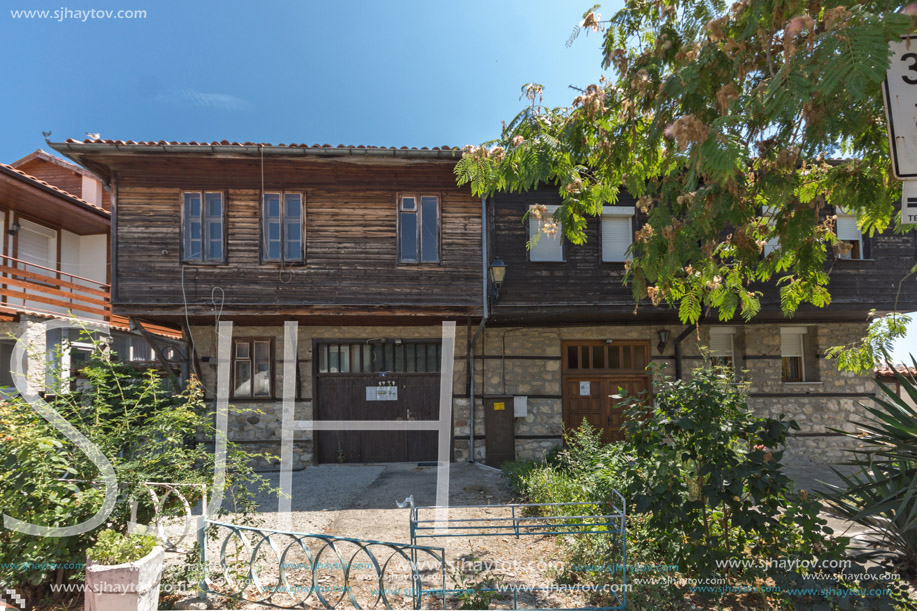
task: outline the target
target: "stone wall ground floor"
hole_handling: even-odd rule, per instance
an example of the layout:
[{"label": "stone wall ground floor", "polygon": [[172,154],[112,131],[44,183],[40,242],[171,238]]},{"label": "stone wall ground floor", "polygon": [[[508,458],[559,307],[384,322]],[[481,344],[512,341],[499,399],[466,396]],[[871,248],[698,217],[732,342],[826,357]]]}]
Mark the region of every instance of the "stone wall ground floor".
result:
[{"label": "stone wall ground floor", "polygon": [[[593,346],[646,343],[641,354],[657,368],[655,375],[673,375],[676,369],[674,340],[659,346],[658,331],[665,328],[674,339],[686,328],[680,325],[615,325],[536,327],[489,327],[474,349],[474,424],[472,433],[468,345],[474,327],[458,325],[452,384],[453,437],[452,460],[465,461],[471,457],[470,438],[474,434],[474,459],[486,460],[488,442],[484,410],[488,396],[526,397],[526,414],[513,420],[515,457],[537,460],[562,443],[565,407],[565,378],[571,374],[564,351],[578,342]],[[798,423],[801,429],[787,442],[787,461],[828,463],[842,461],[851,444],[831,429],[853,430],[849,419],[861,416],[876,390],[871,377],[842,373],[823,355],[828,347],[850,343],[865,333],[865,323],[828,323],[804,325],[758,324],[725,326],[705,325],[691,331],[680,344],[681,368],[684,377],[702,362],[704,346],[710,346],[712,334],[731,333],[731,357],[739,377],[749,383],[749,404],[760,416],[784,414]],[[312,326],[299,324],[297,343],[295,420],[313,419],[315,377],[317,369],[315,347],[332,342],[439,340],[441,326]],[[271,338],[274,396],[266,399],[231,399],[231,403],[244,411],[231,416],[229,436],[246,449],[280,455],[282,411],[283,327],[234,326],[233,338]],[[192,331],[206,389],[212,399],[216,381],[216,334],[211,327],[192,327]],[[786,381],[784,368],[782,334],[805,335],[805,379]],[[315,438],[311,431],[297,430],[294,439],[294,466],[300,467],[316,461]],[[261,466],[277,466],[276,460]]]}]

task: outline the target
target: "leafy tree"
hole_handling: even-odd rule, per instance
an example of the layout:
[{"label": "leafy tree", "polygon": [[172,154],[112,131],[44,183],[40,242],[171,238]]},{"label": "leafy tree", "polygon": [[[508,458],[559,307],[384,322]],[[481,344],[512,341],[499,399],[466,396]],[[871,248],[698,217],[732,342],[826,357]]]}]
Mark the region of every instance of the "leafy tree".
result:
[{"label": "leafy tree", "polygon": [[648,222],[637,232],[626,274],[636,299],[677,306],[682,322],[697,322],[707,307],[724,319],[753,317],[761,308],[761,282],[776,281],[782,310],[789,316],[802,304],[829,305],[827,257],[851,249],[836,236],[836,211],[841,208],[857,215],[863,232],[883,231],[893,223],[901,185],[892,177],[880,87],[889,63],[888,42],[914,29],[917,6],[902,2],[872,1],[845,4],[828,0],[740,0],[730,6],[721,1],[630,0],[610,19],[604,21],[593,6],[575,31],[599,32],[603,38],[601,66],[611,74],[581,91],[567,108],[543,107],[541,85],[532,83],[522,88],[531,104],[503,128],[499,138],[479,147],[467,146],[456,170],[459,184],[470,184],[475,194],[527,190],[541,184],[556,184],[564,204],[555,215],[567,240],[583,243],[586,218],[616,200],[622,187],[634,196]]}]

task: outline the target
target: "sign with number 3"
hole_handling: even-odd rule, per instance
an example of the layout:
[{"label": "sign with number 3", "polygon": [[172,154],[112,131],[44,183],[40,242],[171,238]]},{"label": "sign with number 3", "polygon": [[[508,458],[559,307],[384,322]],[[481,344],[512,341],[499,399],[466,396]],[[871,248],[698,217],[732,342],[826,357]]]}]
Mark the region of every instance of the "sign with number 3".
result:
[{"label": "sign with number 3", "polygon": [[889,146],[894,176],[903,181],[902,208],[902,223],[909,224],[917,223],[917,164],[917,34],[912,34],[890,43],[890,65],[882,88],[888,126]]}]

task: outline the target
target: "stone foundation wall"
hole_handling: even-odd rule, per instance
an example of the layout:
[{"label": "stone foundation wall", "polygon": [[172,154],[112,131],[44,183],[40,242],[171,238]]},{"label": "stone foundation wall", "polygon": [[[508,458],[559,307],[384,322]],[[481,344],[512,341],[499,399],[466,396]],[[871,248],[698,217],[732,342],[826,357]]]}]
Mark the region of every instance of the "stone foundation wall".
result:
[{"label": "stone foundation wall", "polygon": [[[545,328],[487,328],[475,351],[475,459],[483,461],[487,453],[483,403],[485,395],[527,395],[528,415],[515,419],[516,455],[518,459],[539,459],[563,442],[561,341],[571,340],[650,340],[652,360],[661,375],[674,375],[674,339],[686,328],[678,325],[606,325]],[[797,421],[802,429],[787,442],[787,461],[839,462],[852,445],[844,438],[830,433],[830,428],[853,429],[847,420],[863,412],[860,402],[869,401],[875,390],[871,376],[856,376],[838,372],[833,362],[823,358],[826,348],[856,341],[865,331],[865,323],[826,323],[808,326],[813,358],[808,370],[816,380],[803,383],[783,383],[780,350],[780,327],[788,325],[770,324],[735,325],[736,368],[750,384],[749,404],[761,415],[775,416],[781,413]],[[279,457],[282,404],[279,397],[283,364],[283,327],[234,326],[233,337],[274,337],[275,381],[278,397],[269,401],[231,401],[237,408],[260,411],[236,414],[230,417],[230,438],[257,452],[268,451]],[[440,326],[392,327],[340,327],[299,325],[298,346],[299,384],[295,416],[297,420],[312,418],[312,344],[314,340],[377,338],[438,339],[442,335]],[[470,456],[471,417],[468,396],[466,330],[462,325],[457,330],[453,385],[454,459],[465,462]],[[216,334],[213,327],[192,327],[197,355],[212,358],[212,363],[202,365],[203,380],[211,398],[216,381]],[[683,376],[702,362],[701,347],[709,343],[709,326],[701,326],[699,333],[693,330],[681,344]],[[312,434],[305,431],[295,432],[294,465],[302,466],[313,461]],[[669,329],[671,338],[661,354],[656,349],[658,329]]]}]

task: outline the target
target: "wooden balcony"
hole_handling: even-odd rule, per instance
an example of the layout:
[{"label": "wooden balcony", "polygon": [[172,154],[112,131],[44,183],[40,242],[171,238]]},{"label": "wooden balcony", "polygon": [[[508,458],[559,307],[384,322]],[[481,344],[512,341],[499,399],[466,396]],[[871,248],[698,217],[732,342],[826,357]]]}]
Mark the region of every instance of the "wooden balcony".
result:
[{"label": "wooden balcony", "polygon": [[20,312],[24,311],[60,317],[74,316],[79,319],[112,323],[112,315],[109,285],[104,283],[6,256],[0,254],[0,309],[9,312]]}]

